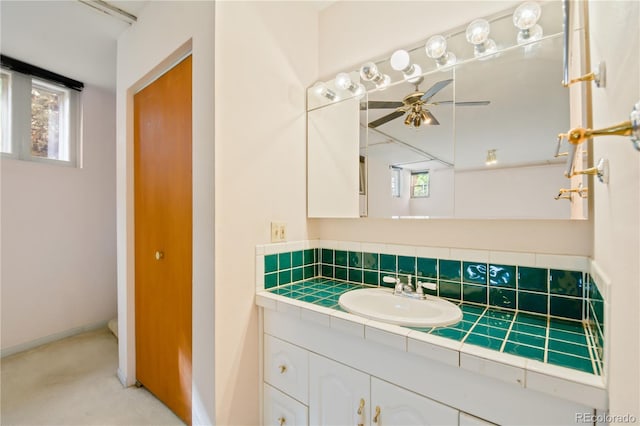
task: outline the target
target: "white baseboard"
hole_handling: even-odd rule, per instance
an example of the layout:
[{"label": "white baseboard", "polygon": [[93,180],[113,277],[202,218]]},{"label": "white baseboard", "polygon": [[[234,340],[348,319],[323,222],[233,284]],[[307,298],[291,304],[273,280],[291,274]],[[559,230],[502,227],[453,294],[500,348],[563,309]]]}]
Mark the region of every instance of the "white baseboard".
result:
[{"label": "white baseboard", "polygon": [[85,332],[92,331],[103,328],[106,328],[108,321],[100,321],[100,322],[89,324],[46,336],[27,342],[7,348],[2,348],[0,351],[0,358],[2,358],[22,352],[59,340]]}]

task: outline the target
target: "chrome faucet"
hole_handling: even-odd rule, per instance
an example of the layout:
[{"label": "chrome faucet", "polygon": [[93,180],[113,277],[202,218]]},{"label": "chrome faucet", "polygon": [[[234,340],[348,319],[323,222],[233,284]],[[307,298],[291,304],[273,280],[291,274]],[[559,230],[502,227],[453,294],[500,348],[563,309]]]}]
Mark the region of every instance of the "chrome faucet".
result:
[{"label": "chrome faucet", "polygon": [[427,299],[427,295],[424,294],[423,287],[434,290],[436,289],[436,284],[423,283],[417,280],[415,290],[412,281],[412,276],[407,274],[407,283],[403,283],[398,277],[393,277],[387,276],[383,277],[383,281],[387,283],[395,283],[393,294],[399,296],[413,298],[422,300]]}]

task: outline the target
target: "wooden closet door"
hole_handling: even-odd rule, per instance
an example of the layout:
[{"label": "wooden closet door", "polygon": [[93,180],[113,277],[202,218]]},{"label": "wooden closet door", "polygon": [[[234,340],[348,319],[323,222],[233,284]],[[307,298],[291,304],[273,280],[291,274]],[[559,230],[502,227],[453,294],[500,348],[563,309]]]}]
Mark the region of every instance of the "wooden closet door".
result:
[{"label": "wooden closet door", "polygon": [[191,423],[192,351],[192,83],[192,61],[191,55],[134,96],[134,151],[135,277],[136,379],[187,423]]}]

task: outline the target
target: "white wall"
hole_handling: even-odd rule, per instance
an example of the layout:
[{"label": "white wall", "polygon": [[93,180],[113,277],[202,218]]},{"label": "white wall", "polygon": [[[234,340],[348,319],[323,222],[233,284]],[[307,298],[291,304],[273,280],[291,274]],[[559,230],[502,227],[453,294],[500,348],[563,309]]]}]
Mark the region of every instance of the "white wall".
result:
[{"label": "white wall", "polygon": [[570,182],[562,175],[566,167],[563,163],[553,165],[512,168],[501,168],[480,170],[456,171],[455,178],[455,216],[461,218],[528,218],[547,219],[570,218],[570,200],[555,200],[560,188],[569,188]]},{"label": "white wall", "polygon": [[[610,401],[610,414],[615,415],[631,414],[640,419],[640,189],[640,152],[634,150],[628,138],[616,137],[601,137],[594,140],[594,159],[609,158],[611,173],[609,185],[593,183],[595,192],[594,259],[602,271],[605,278],[598,284],[610,284],[610,288],[603,289],[610,314],[605,323],[605,335],[608,340]],[[604,127],[626,120],[633,104],[640,99],[640,31],[638,27],[640,20],[640,4],[636,1],[621,1],[599,2],[590,2],[592,65],[602,60],[607,62],[607,88],[593,90],[593,112],[595,128]]]},{"label": "white wall", "polygon": [[312,237],[307,230],[306,209],[306,136],[305,92],[317,78],[317,14],[314,2],[216,2],[216,322],[216,368],[217,422],[222,425],[260,425],[258,402],[258,312],[254,302],[255,286],[255,245],[270,242],[270,220],[286,221],[289,240],[301,240]]},{"label": "white wall", "polygon": [[192,398],[192,424],[211,424],[215,421],[214,366],[214,177],[214,23],[215,8],[213,2],[179,2],[150,2],[139,14],[137,23],[118,39],[117,60],[117,199],[118,265],[119,377],[128,385],[135,383],[135,365],[133,211],[133,94],[152,78],[168,68],[191,47],[193,55],[192,83],[193,87],[192,147],[193,153],[193,239]]},{"label": "white wall", "polygon": [[[481,1],[464,1],[452,3],[448,1],[398,2],[353,2],[335,2],[320,13],[319,75],[331,79],[337,72],[355,69],[369,59],[388,57],[392,51],[401,46],[411,46],[432,34],[465,24],[480,16],[486,16],[519,3],[506,1],[489,2]],[[592,255],[592,220],[571,222],[556,220],[461,220],[398,221],[371,219],[318,219],[311,222],[323,239],[362,241],[468,248],[481,248],[516,251],[526,251],[578,255]]]},{"label": "white wall", "polygon": [[115,185],[115,101],[113,93],[89,86],[82,93],[83,113],[83,169],[2,158],[1,162],[2,294],[2,352],[6,354],[88,327],[103,325],[116,314]]},{"label": "white wall", "polygon": [[[115,185],[115,96],[113,89],[115,78],[115,40],[110,37],[111,31],[118,31],[84,6],[70,2],[34,2],[4,1],[0,4],[1,53],[84,82],[85,88],[82,94],[83,116],[82,138],[83,168],[74,168],[2,158],[1,163],[1,300],[1,346],[3,355],[26,349],[85,329],[103,325],[116,315]],[[80,24],[60,29],[59,23],[63,19],[77,20]],[[86,31],[98,27],[103,31]]]}]

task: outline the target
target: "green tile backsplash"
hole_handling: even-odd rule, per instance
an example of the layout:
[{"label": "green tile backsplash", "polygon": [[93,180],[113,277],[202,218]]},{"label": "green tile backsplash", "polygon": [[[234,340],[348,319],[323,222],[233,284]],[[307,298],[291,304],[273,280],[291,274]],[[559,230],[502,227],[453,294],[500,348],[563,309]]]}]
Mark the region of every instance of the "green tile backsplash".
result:
[{"label": "green tile backsplash", "polygon": [[[604,301],[596,285],[588,274],[577,271],[474,262],[344,250],[323,249],[302,250],[264,256],[265,285],[267,289],[317,277],[321,277],[375,286],[393,287],[393,284],[383,283],[382,278],[386,276],[400,277],[402,281],[407,281],[407,275],[411,275],[413,284],[417,281],[438,283],[437,291],[425,290],[426,293],[461,302],[491,306],[508,310],[545,315],[576,320],[587,320],[594,340],[602,353],[604,345]],[[518,342],[514,341],[513,351],[522,350],[517,347]]]}]

